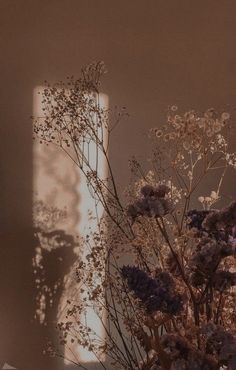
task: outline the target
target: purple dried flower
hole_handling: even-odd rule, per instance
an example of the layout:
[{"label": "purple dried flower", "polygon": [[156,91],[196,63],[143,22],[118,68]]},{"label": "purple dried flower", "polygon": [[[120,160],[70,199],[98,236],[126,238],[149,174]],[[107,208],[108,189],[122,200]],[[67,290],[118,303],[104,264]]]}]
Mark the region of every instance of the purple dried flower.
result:
[{"label": "purple dried flower", "polygon": [[203,223],[203,227],[204,227],[211,232],[212,231],[219,230],[223,229],[223,230],[231,232],[236,223],[236,201],[234,201],[227,207],[218,212],[210,213],[206,218]]},{"label": "purple dried flower", "polygon": [[165,184],[162,184],[158,185],[156,189],[155,194],[157,197],[164,198],[166,194],[168,194],[170,192],[170,188],[166,185]]},{"label": "purple dried flower", "polygon": [[161,366],[158,365],[160,364],[155,364],[157,363],[153,364],[151,368],[149,369],[152,370],[162,370]]},{"label": "purple dried flower", "polygon": [[167,185],[163,184],[160,184],[156,187],[154,187],[150,185],[146,185],[141,188],[141,194],[145,197],[152,197],[150,196],[157,198],[164,198],[166,194],[168,194],[170,190],[170,189]]},{"label": "purple dried flower", "polygon": [[223,291],[230,288],[231,287],[236,285],[236,273],[233,273],[229,271],[220,270],[215,273],[212,279],[212,283],[215,289],[219,291]]},{"label": "purple dried flower", "polygon": [[136,207],[134,207],[136,206],[132,204],[128,206],[127,211],[127,215],[134,220],[135,220],[135,219],[138,215],[138,211]]},{"label": "purple dried flower", "polygon": [[134,220],[138,216],[157,217],[161,217],[171,212],[173,208],[173,203],[168,199],[164,199],[165,195],[170,189],[165,185],[160,185],[155,188],[150,185],[145,185],[141,190],[142,197],[136,201],[128,207],[127,212],[128,216]]},{"label": "purple dried flower", "polygon": [[216,269],[219,263],[222,258],[222,244],[214,239],[209,238],[205,238],[201,240],[201,241],[198,245],[195,252],[192,256],[189,261],[189,266],[192,271],[197,271],[202,273],[203,274],[208,276],[210,274]]},{"label": "purple dried flower", "polygon": [[186,339],[178,335],[174,334],[166,334],[161,337],[161,343],[165,351],[169,350],[168,351],[171,360],[175,360],[179,358],[187,358],[190,348],[189,344]]},{"label": "purple dried flower", "polygon": [[[236,247],[222,240],[218,240],[213,238],[208,237],[207,239],[206,237],[201,240],[197,246],[195,251],[189,260],[189,266],[192,271],[200,273],[204,276],[208,276],[214,272],[217,268],[221,260],[226,257],[231,256],[235,256],[236,252]],[[201,277],[198,275],[197,279]],[[197,277],[195,275],[194,279]]]},{"label": "purple dried flower", "polygon": [[231,248],[232,252],[231,255],[235,255],[236,257],[236,227],[235,225],[232,229],[228,239],[228,247]]},{"label": "purple dried flower", "polygon": [[192,209],[194,210],[190,210],[187,214],[188,222],[188,226],[191,228],[195,228],[199,230],[199,231],[203,231],[204,229],[202,225],[202,224],[206,217],[211,211],[207,210],[200,210]]},{"label": "purple dried flower", "polygon": [[192,228],[196,228],[198,231],[198,235],[200,236],[207,233],[211,237],[217,240],[221,240],[228,241],[229,237],[232,239],[232,235],[233,231],[231,227],[217,227],[221,211],[217,210],[198,210],[194,209],[189,211],[187,215],[188,227]]},{"label": "purple dried flower", "polygon": [[220,212],[219,210],[215,210],[215,211],[211,213],[207,216],[203,222],[203,225],[201,226],[205,227],[203,228],[211,232],[215,232],[217,229],[217,222],[219,221],[220,217]]},{"label": "purple dried flower", "polygon": [[190,278],[190,282],[194,287],[198,287],[203,285],[206,281],[206,277],[205,276],[202,272],[198,271],[195,271],[191,273]]},{"label": "purple dried flower", "polygon": [[218,365],[214,359],[191,346],[187,339],[176,334],[164,334],[161,338],[161,343],[164,350],[168,355],[172,362],[171,366],[171,370],[218,370]]},{"label": "purple dried flower", "polygon": [[232,229],[231,235],[233,239],[234,238],[235,240],[236,236],[236,224]]},{"label": "purple dried flower", "polygon": [[168,286],[170,291],[171,288],[172,289],[174,289],[174,281],[172,277],[169,272],[163,271],[156,273],[155,279],[159,285],[165,287],[163,286]]},{"label": "purple dried flower", "polygon": [[228,369],[235,370],[236,358],[236,338],[230,333],[226,331],[223,327],[215,325],[212,323],[208,323],[203,329],[203,333],[205,334],[207,339],[206,346],[207,353],[217,355],[218,358],[221,365],[228,366]]},{"label": "purple dried flower", "polygon": [[155,196],[155,188],[153,186],[149,185],[146,185],[142,187],[140,191],[143,196],[146,197]]},{"label": "purple dried flower", "polygon": [[168,313],[174,315],[178,314],[181,310],[183,306],[182,301],[182,297],[178,294],[171,294],[166,290],[165,289],[160,287],[160,288],[156,290],[154,295],[150,296],[146,303],[147,312],[151,313],[156,311],[160,311],[164,313]]},{"label": "purple dried flower", "polygon": [[127,281],[128,286],[130,290],[135,292],[135,295],[142,301],[146,301],[156,288],[156,283],[154,279],[153,279],[144,271],[135,266],[123,266],[121,271],[123,276]]},{"label": "purple dried flower", "polygon": [[123,266],[122,271],[122,275],[127,281],[128,286],[130,290],[134,292],[137,297],[141,300],[145,307],[148,313],[152,313],[156,311],[159,311],[172,314],[174,315],[180,312],[182,308],[182,299],[180,295],[175,293],[174,288],[174,282],[171,276],[166,272],[162,272],[158,274],[155,278],[150,277],[147,273],[134,266]]}]

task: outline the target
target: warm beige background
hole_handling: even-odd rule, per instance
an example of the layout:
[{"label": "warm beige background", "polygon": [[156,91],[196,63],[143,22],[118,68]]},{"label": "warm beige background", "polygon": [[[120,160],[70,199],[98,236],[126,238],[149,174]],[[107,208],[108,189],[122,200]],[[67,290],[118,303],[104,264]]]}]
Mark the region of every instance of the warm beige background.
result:
[{"label": "warm beige background", "polygon": [[[54,366],[40,356],[41,342],[41,332],[30,321],[32,310],[31,298],[32,294],[31,264],[32,252],[29,229],[31,225],[32,200],[32,148],[31,131],[32,95],[34,86],[41,84],[45,79],[52,81],[65,78],[68,74],[78,74],[82,65],[94,60],[104,60],[108,66],[109,72],[104,81],[104,91],[109,95],[110,105],[127,106],[132,117],[117,128],[110,155],[122,187],[128,180],[128,169],[127,160],[133,153],[144,154],[148,147],[144,134],[147,128],[163,122],[167,105],[175,103],[184,109],[193,108],[203,110],[212,106],[218,109],[236,109],[236,3],[232,0],[177,1],[171,0],[125,0],[0,0],[0,76],[1,80],[0,101],[1,112],[0,133],[1,142],[0,149],[0,201],[1,207],[0,218],[1,236],[0,279],[1,291],[0,320],[0,365],[6,361],[23,370],[53,370]],[[235,192],[236,178],[231,174],[227,177],[229,192]]]}]

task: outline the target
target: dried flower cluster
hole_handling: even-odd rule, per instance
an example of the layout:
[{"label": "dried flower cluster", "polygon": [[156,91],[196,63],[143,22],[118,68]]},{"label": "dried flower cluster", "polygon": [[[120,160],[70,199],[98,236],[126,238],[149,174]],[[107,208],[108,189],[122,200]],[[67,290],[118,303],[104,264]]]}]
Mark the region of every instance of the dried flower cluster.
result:
[{"label": "dried flower cluster", "polygon": [[134,220],[139,215],[143,216],[152,217],[161,217],[171,212],[173,206],[170,200],[165,198],[165,195],[171,190],[165,185],[159,185],[155,188],[150,185],[143,186],[141,189],[142,198],[136,201],[128,207],[127,214]]},{"label": "dried flower cluster", "polygon": [[149,276],[142,270],[136,267],[123,266],[122,271],[122,275],[127,281],[129,289],[134,292],[144,305],[148,313],[152,313],[158,311],[175,315],[180,312],[182,307],[181,296],[175,292],[175,287],[174,282],[171,275],[167,272],[161,272],[153,278]]},{"label": "dried flower cluster", "polygon": [[[233,129],[230,125],[231,116],[226,112],[218,113],[212,108],[201,114],[191,110],[181,115],[175,105],[168,112],[165,126],[151,129],[150,136],[153,143],[152,157],[147,160],[150,166],[147,175],[136,159],[131,160],[131,171],[137,177],[126,193],[128,200],[126,206],[122,203],[108,156],[108,148],[102,134],[104,127],[111,133],[118,121],[112,122],[111,112],[102,108],[99,104],[99,83],[102,69],[100,63],[88,67],[79,80],[72,79],[67,87],[47,86],[44,96],[46,119],[36,120],[34,132],[40,140],[58,145],[67,153],[83,172],[94,195],[95,203],[100,202],[104,208],[104,218],[98,222],[98,232],[86,236],[83,242],[89,252],[78,261],[77,274],[77,289],[81,296],[80,300],[73,299],[68,302],[67,319],[59,324],[63,345],[69,346],[75,343],[91,351],[105,369],[143,370],[204,370],[236,369],[236,310],[235,306],[236,290],[236,201],[218,210],[216,206],[221,197],[221,187],[227,168],[236,168],[236,154],[229,152],[227,134]],[[108,177],[105,181],[99,175],[99,162],[94,169],[87,149],[92,140],[103,155],[108,167]],[[86,314],[92,308],[105,331],[101,337],[91,326]],[[199,191],[203,191],[202,182],[208,176],[212,177],[213,172],[215,181],[210,196],[205,195],[199,196]],[[73,360],[82,368],[86,367],[76,356]],[[201,208],[192,207],[196,200],[200,200]]]}]

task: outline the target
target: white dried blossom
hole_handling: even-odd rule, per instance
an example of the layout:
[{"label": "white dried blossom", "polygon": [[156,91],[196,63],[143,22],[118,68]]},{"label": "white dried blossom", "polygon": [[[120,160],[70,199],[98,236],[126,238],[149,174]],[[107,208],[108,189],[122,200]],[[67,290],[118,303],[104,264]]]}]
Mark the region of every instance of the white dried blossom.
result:
[{"label": "white dried blossom", "polygon": [[221,116],[222,120],[226,120],[230,119],[230,114],[227,112],[223,112]]},{"label": "white dried blossom", "polygon": [[203,196],[199,196],[201,197],[198,197],[199,202],[204,203],[205,198]]},{"label": "white dried blossom", "polygon": [[220,199],[218,192],[212,190],[210,196],[199,196],[198,199],[199,202],[202,203],[203,208],[207,210],[208,209],[210,209],[212,205]]}]

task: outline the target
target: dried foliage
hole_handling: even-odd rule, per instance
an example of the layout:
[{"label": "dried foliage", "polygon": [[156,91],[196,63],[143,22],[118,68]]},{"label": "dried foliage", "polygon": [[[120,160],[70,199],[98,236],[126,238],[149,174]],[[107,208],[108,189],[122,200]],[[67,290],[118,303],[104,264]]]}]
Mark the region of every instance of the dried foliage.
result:
[{"label": "dried foliage", "polygon": [[[97,231],[84,239],[84,246],[89,252],[77,263],[77,287],[82,296],[80,301],[69,301],[66,321],[59,324],[63,344],[70,346],[70,342],[75,342],[93,352],[103,368],[151,370],[236,369],[236,325],[235,296],[236,274],[236,201],[221,209],[216,209],[215,205],[221,198],[222,181],[228,167],[236,168],[236,154],[229,152],[227,137],[231,131],[229,113],[219,114],[212,108],[203,113],[192,111],[180,114],[174,105],[168,111],[166,125],[150,130],[150,139],[153,144],[153,153],[149,160],[150,168],[146,175],[136,159],[131,159],[131,169],[137,180],[127,189],[128,203],[122,205],[108,156],[109,139],[113,129],[125,112],[116,115],[100,106],[99,99],[100,78],[103,72],[103,63],[94,63],[82,71],[82,77],[78,80],[71,78],[66,85],[46,86],[43,96],[45,116],[35,121],[34,132],[41,142],[56,144],[65,151],[86,176],[88,185],[94,197],[95,204],[101,203],[104,208],[104,217],[99,221]],[[95,311],[102,324],[105,336],[101,337],[94,332],[85,315],[91,307]],[[215,173],[215,183],[210,195],[197,196],[203,180]],[[99,160],[102,156],[109,170],[106,179],[99,177]],[[96,144],[95,158],[91,159],[89,150],[91,141]],[[195,198],[199,199],[199,209],[191,208]],[[75,356],[74,361],[82,368],[87,368]],[[103,360],[104,353],[111,362],[108,366]]]}]

